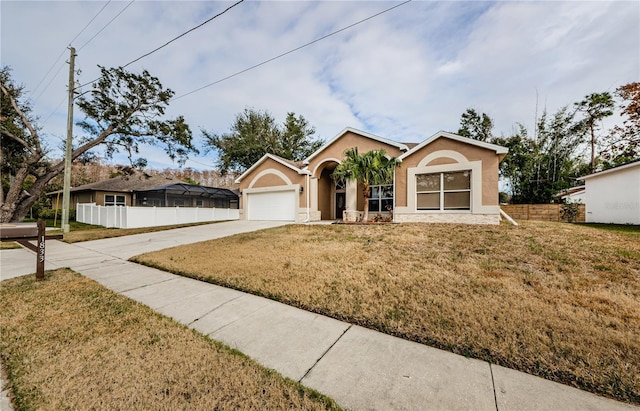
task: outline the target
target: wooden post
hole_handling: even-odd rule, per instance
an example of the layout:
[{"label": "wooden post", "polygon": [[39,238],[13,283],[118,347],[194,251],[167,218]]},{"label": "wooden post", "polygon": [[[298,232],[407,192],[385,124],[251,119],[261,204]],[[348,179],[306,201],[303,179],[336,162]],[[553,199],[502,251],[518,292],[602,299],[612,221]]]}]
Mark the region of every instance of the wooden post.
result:
[{"label": "wooden post", "polygon": [[38,219],[37,226],[37,251],[36,280],[40,281],[44,280],[45,256],[45,223],[43,219]]}]

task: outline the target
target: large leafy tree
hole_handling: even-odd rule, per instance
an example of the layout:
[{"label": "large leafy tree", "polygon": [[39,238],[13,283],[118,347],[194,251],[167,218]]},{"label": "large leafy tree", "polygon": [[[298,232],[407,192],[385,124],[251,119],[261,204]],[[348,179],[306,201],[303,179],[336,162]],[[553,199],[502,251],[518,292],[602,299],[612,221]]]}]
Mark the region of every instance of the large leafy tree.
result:
[{"label": "large leafy tree", "polygon": [[510,136],[494,139],[492,142],[509,148],[509,153],[500,164],[500,174],[510,185],[513,203],[548,203],[554,200],[554,195],[558,192],[574,185],[578,176],[586,174],[586,165],[581,159],[581,150],[584,140],[584,133],[580,123],[575,121],[575,114],[563,107],[550,117],[545,111],[538,122],[536,137],[530,138],[524,126],[519,125],[518,130]]},{"label": "large leafy tree", "polygon": [[614,102],[613,98],[609,92],[602,93],[593,93],[587,96],[581,101],[574,104],[575,108],[584,114],[581,123],[590,133],[590,141],[591,153],[590,170],[593,174],[595,170],[596,148],[597,139],[596,138],[596,131],[598,127],[598,122],[604,118],[613,115]]},{"label": "large leafy tree", "polygon": [[620,105],[621,113],[625,118],[621,126],[615,126],[605,139],[605,147],[601,154],[606,166],[611,167],[618,165],[640,158],[640,82],[634,82],[622,86],[616,89],[615,95],[621,100]]},{"label": "large leafy tree", "polygon": [[363,221],[367,223],[368,219],[369,199],[371,195],[371,185],[377,185],[390,184],[393,180],[394,171],[400,162],[395,157],[388,157],[384,149],[370,151],[359,155],[358,149],[355,147],[345,151],[345,160],[337,166],[333,172],[332,176],[334,180],[342,182],[352,180],[354,180],[363,185],[364,206]]},{"label": "large leafy tree", "polygon": [[274,118],[267,111],[263,111],[247,108],[237,115],[229,132],[221,135],[202,130],[205,140],[204,146],[208,150],[214,150],[218,155],[218,167],[224,173],[242,171],[250,167],[266,153],[273,154],[291,160],[298,161],[307,157],[323,145],[323,141],[314,139],[315,130],[302,115],[296,117],[294,113],[288,113],[285,123],[281,125],[277,124]]},{"label": "large leafy tree", "polygon": [[494,123],[492,119],[485,113],[479,114],[474,108],[468,108],[461,116],[460,127],[457,134],[461,136],[470,138],[481,141],[488,141],[492,140],[492,135]]},{"label": "large leafy tree", "polygon": [[[98,146],[105,146],[107,157],[124,150],[135,164],[145,164],[145,159],[132,157],[139,153],[140,147],[147,144],[162,146],[169,157],[181,164],[185,161],[189,152],[194,151],[191,131],[182,116],[172,119],[163,119],[166,108],[174,92],[162,86],[159,80],[145,71],[140,74],[131,73],[119,68],[100,68],[102,77],[94,83],[92,92],[76,99],[76,104],[86,116],[78,123],[87,134],[75,140],[71,159],[77,159]],[[7,163],[7,170],[12,176],[12,181],[0,209],[0,222],[21,221],[51,181],[64,170],[64,161],[51,161],[47,156],[48,150],[44,143],[29,104],[23,97],[23,89],[11,79],[9,68],[5,67],[1,69],[2,114],[0,132],[2,146],[3,172],[5,171],[5,159],[11,158],[11,164]]]}]

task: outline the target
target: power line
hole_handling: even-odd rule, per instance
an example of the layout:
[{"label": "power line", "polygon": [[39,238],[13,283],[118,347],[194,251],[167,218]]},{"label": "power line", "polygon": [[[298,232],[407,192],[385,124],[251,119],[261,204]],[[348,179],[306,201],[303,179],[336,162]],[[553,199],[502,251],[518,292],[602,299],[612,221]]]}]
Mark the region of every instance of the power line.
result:
[{"label": "power line", "polygon": [[[64,48],[62,52],[60,54],[54,61],[54,62],[51,66],[46,73],[31,92],[30,97],[32,96],[49,74],[64,54],[66,50],[66,48]],[[41,92],[38,97],[42,94]],[[58,72],[59,74],[59,69]]]},{"label": "power line", "polygon": [[149,52],[141,56],[122,66],[124,68],[152,54],[168,45],[173,42],[193,31],[203,26],[218,17],[224,14],[244,1],[245,0],[240,0],[235,3],[223,11],[205,21],[197,26],[194,27],[174,38],[164,44]]},{"label": "power line", "polygon": [[111,0],[108,0],[107,2],[98,12],[85,26],[69,43],[70,46],[89,26],[102,12],[111,2]]},{"label": "power line", "polygon": [[41,126],[44,127],[48,121],[57,111],[63,103],[67,100],[67,96],[64,96],[60,102],[56,107],[43,122]]},{"label": "power line", "polygon": [[384,10],[340,29],[318,38],[312,41],[281,54],[230,75],[218,80],[176,97],[170,100],[173,101],[182,98],[237,76],[259,67],[309,46],[334,35],[358,25],[406,4],[413,0],[407,0],[401,3]]},{"label": "power line", "polygon": [[[44,76],[42,78],[35,87],[29,96],[31,97],[53,69],[60,59],[63,56],[67,49],[65,47],[60,54],[55,60]],[[85,26],[68,44],[72,44],[89,26],[102,12],[112,0],[108,0],[107,2]],[[38,96],[35,101],[37,100],[51,83],[53,81],[52,79]],[[54,77],[55,78],[60,71],[60,68]]]},{"label": "power line", "polygon": [[[105,25],[92,37],[79,48],[78,51],[84,47],[92,41],[103,31],[131,5],[136,0],[131,0],[124,8]],[[94,17],[82,30],[72,41],[73,42],[88,26],[104,9],[111,1],[109,1]],[[53,78],[49,82],[43,90],[38,96],[35,101],[37,101],[42,94],[48,87],[57,76],[62,68],[63,64],[58,70]],[[61,102],[52,113],[48,116],[46,121],[56,112],[59,107]]]},{"label": "power line", "polygon": [[[154,53],[163,48],[182,37],[195,30],[201,27],[224,14],[244,1],[245,0],[240,0],[238,1],[221,12],[213,16],[202,23],[186,31],[162,45],[151,51],[127,63],[120,67],[124,68]],[[75,88],[81,88],[94,82],[99,80],[102,77],[98,77],[98,78],[89,82],[80,85]]]},{"label": "power line", "polygon": [[64,66],[64,64],[59,67],[55,74],[46,85],[38,95],[33,102],[33,104],[35,104],[59,74],[61,70]]},{"label": "power line", "polygon": [[[228,8],[208,19],[202,23],[190,29],[167,42],[161,46],[133,60],[121,67],[126,67],[159,50],[189,33],[201,27],[227,12],[245,0],[240,0],[229,7]],[[80,47],[80,49],[85,46],[91,41],[114,20],[128,8],[135,0],[133,0],[124,8],[95,35],[88,41]],[[46,119],[44,123],[48,121],[58,109],[64,101],[64,98]],[[77,86],[73,89],[78,89],[90,84],[100,79],[100,76],[99,78]],[[54,77],[55,78],[58,74],[63,66],[62,65]],[[54,80],[52,79],[49,84]]]},{"label": "power line", "polygon": [[92,37],[86,42],[81,46],[78,48],[78,52],[92,41],[100,34],[115,20],[125,11],[136,1],[132,0],[115,16],[104,26]]},{"label": "power line", "polygon": [[204,162],[197,161],[191,158],[187,158],[186,162],[187,161],[191,161],[191,162],[199,164],[205,166],[213,168],[215,168],[215,166],[210,164],[202,163]]}]

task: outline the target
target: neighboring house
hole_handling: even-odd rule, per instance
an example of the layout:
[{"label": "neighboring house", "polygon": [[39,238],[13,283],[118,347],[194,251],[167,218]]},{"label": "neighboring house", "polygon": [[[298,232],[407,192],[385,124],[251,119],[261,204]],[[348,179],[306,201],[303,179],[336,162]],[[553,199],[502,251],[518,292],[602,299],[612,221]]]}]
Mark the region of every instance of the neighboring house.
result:
[{"label": "neighboring house", "polygon": [[640,159],[633,162],[579,178],[585,182],[586,200],[586,223],[607,223],[640,225]]},{"label": "neighboring house", "polygon": [[581,185],[567,189],[559,193],[555,196],[560,202],[571,203],[585,204],[585,186]]},{"label": "neighboring house", "polygon": [[[100,206],[147,206],[170,207],[233,208],[238,208],[238,195],[232,191],[227,189],[193,185],[159,176],[151,176],[140,173],[132,175],[123,176],[71,188],[70,193],[70,208],[76,208],[77,204],[93,203]],[[60,208],[62,201],[62,191],[47,193],[51,200],[53,208]]]},{"label": "neighboring house", "polygon": [[388,155],[399,158],[402,164],[395,171],[394,183],[384,186],[374,186],[369,204],[370,217],[387,212],[387,207],[393,208],[393,217],[396,222],[422,221],[497,224],[501,220],[498,199],[498,165],[507,152],[507,148],[440,131],[418,145],[400,143],[351,128],[347,128],[301,162],[293,162],[267,153],[239,177],[241,218],[251,220],[313,221],[342,219],[344,210],[364,210],[362,187],[355,183],[337,184],[331,177],[333,170],[344,158],[344,151],[357,146],[360,153],[384,148]]}]

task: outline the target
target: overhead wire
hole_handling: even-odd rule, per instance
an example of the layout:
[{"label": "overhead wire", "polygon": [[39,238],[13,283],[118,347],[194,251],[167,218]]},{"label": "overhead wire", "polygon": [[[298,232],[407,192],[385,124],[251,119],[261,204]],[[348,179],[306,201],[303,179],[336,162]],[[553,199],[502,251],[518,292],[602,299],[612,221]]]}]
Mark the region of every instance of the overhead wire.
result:
[{"label": "overhead wire", "polygon": [[53,77],[52,77],[46,85],[34,100],[33,103],[34,104],[37,102],[42,95],[56,78],[57,77],[64,66],[64,65],[65,64],[61,65],[60,66]]},{"label": "overhead wire", "polygon": [[93,36],[81,46],[78,49],[79,52],[81,50],[92,41],[99,35],[114,21],[136,1],[132,0],[117,14],[106,24]]},{"label": "overhead wire", "polygon": [[[93,36],[78,49],[79,50],[84,47],[92,41],[129,7],[136,0],[131,0],[123,9],[106,24]],[[107,6],[112,0],[109,0],[100,10],[74,38],[70,43],[70,44],[78,38],[98,16]],[[61,65],[56,73],[34,101],[35,103],[58,75],[64,65]],[[56,107],[47,117],[43,124],[47,122],[55,113],[58,109],[62,103],[61,101]],[[65,49],[61,55],[64,54]]]},{"label": "overhead wire", "polygon": [[64,96],[53,111],[52,111],[42,123],[41,125],[43,128],[45,124],[46,125],[48,121],[57,111],[67,98],[67,96]]},{"label": "overhead wire", "polygon": [[235,3],[223,11],[215,15],[197,26],[194,27],[167,42],[153,50],[141,56],[122,66],[124,68],[156,52],[182,37],[195,30],[203,26],[218,17],[224,14],[244,1],[245,0],[240,0]]},{"label": "overhead wire", "polygon": [[[67,49],[65,47],[62,51],[54,61],[52,65],[30,93],[30,98],[34,94],[39,87],[56,65]],[[41,92],[38,96],[39,99],[39,97],[42,93]]]},{"label": "overhead wire", "polygon": [[[35,87],[30,94],[30,98],[34,94],[39,87],[56,65],[60,59],[64,54],[68,48],[65,47],[62,51],[54,61],[54,62],[42,78]],[[104,10],[112,0],[108,0],[105,4],[83,28],[69,43],[70,46],[89,26]],[[53,79],[49,81],[49,82],[35,100],[36,102],[42,94],[48,87],[52,83]],[[57,77],[61,69],[60,67],[53,78]]]},{"label": "overhead wire", "polygon": [[186,158],[188,159],[185,161],[189,161],[198,164],[214,168],[216,166],[209,164],[208,164],[195,160],[191,158]]},{"label": "overhead wire", "polygon": [[[153,50],[127,63],[120,67],[124,68],[154,53],[165,47],[175,41],[193,31],[201,27],[226,13],[233,8],[240,4],[244,2],[244,0],[240,0],[238,1],[221,12],[215,15],[196,26],[195,26],[170,40]],[[100,76],[98,78],[75,87],[76,89],[81,88],[87,85],[91,84],[100,79]]]},{"label": "overhead wire", "polygon": [[184,97],[188,96],[204,89],[220,83],[259,67],[278,59],[300,50],[311,45],[365,22],[404,5],[412,1],[413,0],[407,0],[403,2],[363,19],[309,42],[283,53],[235,73],[186,93],[173,98],[169,101],[174,101]]}]

